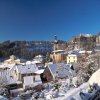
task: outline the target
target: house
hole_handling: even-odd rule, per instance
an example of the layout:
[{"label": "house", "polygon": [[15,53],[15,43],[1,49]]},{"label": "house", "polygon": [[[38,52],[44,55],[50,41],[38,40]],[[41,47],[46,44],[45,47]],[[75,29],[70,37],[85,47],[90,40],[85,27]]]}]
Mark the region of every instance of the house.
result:
[{"label": "house", "polygon": [[81,57],[81,55],[76,51],[70,51],[68,55],[67,54],[66,59],[67,63],[77,63]]},{"label": "house", "polygon": [[73,69],[71,69],[72,64],[71,66],[71,64],[48,64],[45,69],[42,75],[41,76],[42,81],[44,82],[48,82],[53,81],[57,79],[61,79],[70,77],[75,75],[75,73]]},{"label": "house", "polygon": [[10,58],[4,61],[5,64],[19,64],[25,62],[25,59],[17,59],[16,56],[12,55],[11,54]]},{"label": "house", "polygon": [[23,81],[23,77],[25,76],[29,76],[34,75],[34,71],[35,73],[38,69],[36,65],[35,64],[31,64],[23,65],[19,64],[21,65],[17,65],[13,67],[12,72],[12,76],[14,76],[14,78],[18,80]]},{"label": "house", "polygon": [[19,81],[22,81],[23,87],[25,89],[31,87],[33,87],[37,85],[42,83],[40,76],[41,72],[42,74],[43,72],[42,68],[40,71],[38,68],[36,65],[37,64],[27,64],[25,65],[16,65],[12,70],[12,75],[14,78],[15,79]]}]

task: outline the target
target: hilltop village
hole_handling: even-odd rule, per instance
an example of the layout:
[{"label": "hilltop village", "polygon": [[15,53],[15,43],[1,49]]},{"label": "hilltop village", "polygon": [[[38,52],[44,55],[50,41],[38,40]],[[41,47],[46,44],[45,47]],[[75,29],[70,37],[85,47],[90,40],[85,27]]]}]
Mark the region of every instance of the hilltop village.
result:
[{"label": "hilltop village", "polygon": [[80,35],[72,37],[73,38],[69,41],[63,41],[58,39],[56,35],[54,36],[54,40],[50,41],[12,41],[14,42],[7,41],[0,43],[0,100],[100,100],[100,69],[100,34],[95,35],[89,34],[80,34]]}]

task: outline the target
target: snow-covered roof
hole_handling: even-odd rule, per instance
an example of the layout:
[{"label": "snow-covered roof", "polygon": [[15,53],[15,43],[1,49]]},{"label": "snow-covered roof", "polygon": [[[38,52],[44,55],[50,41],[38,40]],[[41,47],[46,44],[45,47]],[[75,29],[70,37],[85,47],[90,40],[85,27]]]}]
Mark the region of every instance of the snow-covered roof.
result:
[{"label": "snow-covered roof", "polygon": [[12,69],[14,65],[15,67],[15,64],[10,64],[2,63],[0,66],[0,68],[5,68]]},{"label": "snow-covered roof", "polygon": [[27,65],[18,65],[16,66],[18,70],[19,73],[24,74],[29,73],[33,73],[37,71],[38,71],[38,69],[36,65],[37,64],[29,64]]},{"label": "snow-covered roof", "polygon": [[56,53],[61,52],[65,52],[65,50],[55,50],[54,52],[53,50],[53,54],[55,52]]},{"label": "snow-covered roof", "polygon": [[70,51],[69,50],[68,55],[76,56],[80,56],[80,53],[77,51]]},{"label": "snow-covered roof", "polygon": [[74,75],[73,76],[76,74],[75,73],[74,71],[70,69],[70,64],[49,64],[48,67],[50,69],[51,73],[53,76],[57,74],[55,73],[58,72],[58,77],[60,78],[64,78],[70,76]]},{"label": "snow-covered roof", "polygon": [[0,100],[8,100],[8,99],[0,95]]},{"label": "snow-covered roof", "polygon": [[32,64],[40,63],[42,62],[38,60],[34,60],[33,62],[32,60]]},{"label": "snow-covered roof", "polygon": [[32,64],[32,62],[31,61],[27,61],[26,64]]},{"label": "snow-covered roof", "polygon": [[84,53],[89,53],[90,54],[94,51],[89,51],[83,50],[78,52],[81,54]]},{"label": "snow-covered roof", "polygon": [[17,84],[21,84],[23,82],[19,81],[18,81],[12,77],[8,76],[7,77],[7,84],[6,82],[7,85],[11,84],[15,84],[16,83]]},{"label": "snow-covered roof", "polygon": [[68,56],[71,56],[76,57],[78,55],[74,54],[68,54]]},{"label": "snow-covered roof", "polygon": [[33,58],[43,58],[45,56],[41,55],[38,55]]},{"label": "snow-covered roof", "polygon": [[37,74],[42,74],[44,71],[44,69],[42,69],[35,72]]}]

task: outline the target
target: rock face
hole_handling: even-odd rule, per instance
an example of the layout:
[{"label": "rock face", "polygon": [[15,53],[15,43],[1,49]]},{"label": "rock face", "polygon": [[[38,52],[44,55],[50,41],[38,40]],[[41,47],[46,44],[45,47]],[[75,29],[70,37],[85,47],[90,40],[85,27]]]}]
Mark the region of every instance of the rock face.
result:
[{"label": "rock face", "polygon": [[99,86],[100,88],[100,69],[99,69],[94,73],[93,73],[89,80],[89,84],[91,85],[95,85],[95,84]]}]

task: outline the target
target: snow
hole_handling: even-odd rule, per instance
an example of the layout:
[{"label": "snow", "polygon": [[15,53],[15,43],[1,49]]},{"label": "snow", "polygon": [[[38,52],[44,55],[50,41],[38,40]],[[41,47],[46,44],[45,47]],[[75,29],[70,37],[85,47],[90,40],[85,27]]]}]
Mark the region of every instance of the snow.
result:
[{"label": "snow", "polygon": [[100,69],[98,70],[94,73],[93,74],[90,78],[89,80],[89,84],[92,85],[97,84],[100,88]]},{"label": "snow", "polygon": [[34,64],[30,64],[28,65],[18,65],[16,66],[18,70],[19,73],[23,74],[30,73],[34,73],[34,72],[38,71],[38,69],[36,65]]},{"label": "snow", "polygon": [[54,53],[65,52],[65,50],[56,50],[54,51],[52,52]]},{"label": "snow", "polygon": [[62,64],[48,64],[48,67],[53,77],[54,77],[55,74],[56,76],[56,71],[58,71],[58,77],[60,78],[64,78],[70,76],[75,76],[76,73],[71,69],[70,68],[71,65],[69,64],[64,64],[60,63]]},{"label": "snow", "polygon": [[42,69],[35,72],[37,74],[42,74],[44,71],[44,69]]},{"label": "snow", "polygon": [[18,84],[22,84],[22,82],[20,81],[18,81],[12,77],[8,76],[6,76],[7,78],[7,84],[13,84],[17,83]]},{"label": "snow", "polygon": [[0,100],[8,100],[8,99],[0,95]]},{"label": "snow", "polygon": [[34,60],[33,62],[32,60],[32,64],[35,64],[40,63],[42,62],[38,60]]},{"label": "snow", "polygon": [[26,64],[32,64],[32,62],[31,61],[27,61]]},{"label": "snow", "polygon": [[80,54],[87,53],[91,54],[93,52],[91,51],[81,50],[83,51],[79,51]]},{"label": "snow", "polygon": [[82,100],[80,96],[79,95],[80,91],[85,90],[88,88],[89,84],[87,83],[85,83],[78,88],[73,89],[68,91],[67,92],[64,97],[59,97],[53,100],[71,100],[73,96],[74,99],[72,100],[76,99],[74,100]]},{"label": "snow", "polygon": [[2,63],[0,66],[0,68],[7,68],[12,69],[14,65],[15,67],[15,64],[10,64]]}]

